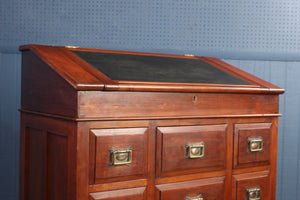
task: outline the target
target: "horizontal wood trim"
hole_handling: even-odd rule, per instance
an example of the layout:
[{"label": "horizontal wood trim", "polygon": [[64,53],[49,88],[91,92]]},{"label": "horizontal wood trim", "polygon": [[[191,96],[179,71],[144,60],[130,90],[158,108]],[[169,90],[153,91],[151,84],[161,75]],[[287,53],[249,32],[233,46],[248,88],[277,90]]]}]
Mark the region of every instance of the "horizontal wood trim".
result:
[{"label": "horizontal wood trim", "polygon": [[265,171],[252,172],[248,171],[248,173],[238,174],[233,176],[236,181],[236,179],[243,180],[252,179],[254,176],[255,178],[269,176],[270,172],[270,171],[265,170]]},{"label": "horizontal wood trim", "polygon": [[227,175],[225,171],[216,171],[214,172],[198,173],[192,174],[188,174],[179,176],[175,176],[169,177],[158,178],[155,180],[155,184],[162,184],[173,183],[183,181],[187,181],[199,179],[208,178],[223,176]]},{"label": "horizontal wood trim", "polygon": [[140,200],[145,199],[145,194],[146,188],[144,187],[140,187],[136,188],[132,188],[126,189],[121,190],[109,191],[94,193],[90,193],[89,195],[89,199],[92,200],[107,200],[112,199],[110,200],[117,199],[126,199],[131,200],[135,199]]},{"label": "horizontal wood trim", "polygon": [[[104,88],[105,91],[134,91],[157,92],[184,92],[207,93],[236,93],[269,94],[280,94],[284,92],[284,90],[282,89],[273,89],[257,87],[243,87],[238,86],[234,87],[228,87],[225,85],[221,86],[202,86],[201,84],[197,85],[182,85],[164,84],[166,85],[160,84],[152,84],[150,81],[149,84],[131,84],[127,83],[117,84],[106,84]],[[91,90],[87,87],[81,87],[80,90]]]},{"label": "horizontal wood trim", "polygon": [[100,184],[90,185],[89,188],[89,193],[99,192],[112,190],[116,190],[123,189],[131,187],[140,187],[147,186],[148,182],[147,183],[147,179],[140,179],[138,180],[134,180],[119,182],[108,183],[104,184]]},{"label": "horizontal wood trim", "polygon": [[189,181],[173,183],[166,184],[156,185],[156,198],[159,199],[163,200],[176,199],[187,199],[187,197],[191,197],[191,199],[196,199],[196,198],[199,194],[203,194],[203,198],[206,199],[224,199],[224,185],[225,177],[217,177],[213,178],[201,179],[197,180]]},{"label": "horizontal wood trim", "polygon": [[283,115],[281,114],[254,114],[250,115],[224,115],[204,116],[171,116],[151,117],[131,117],[133,118],[128,117],[108,118],[76,118],[75,121],[113,121],[132,120],[158,120],[177,119],[200,119],[219,118],[253,118],[260,117],[258,118],[265,117],[280,117]]},{"label": "horizontal wood trim", "polygon": [[130,91],[161,92],[183,92],[188,93],[186,92],[207,93],[240,93],[263,94],[282,94],[286,90],[279,88],[267,88],[257,87],[257,85],[251,85],[247,87],[243,85],[234,85],[236,86],[230,85],[218,85],[214,84],[210,85],[206,84],[202,85],[203,84],[194,85],[184,84],[178,85],[171,83],[159,83],[147,82],[149,83],[141,82],[142,83],[136,82],[137,83],[123,81],[118,84],[104,84],[106,85],[100,84],[76,84],[76,91],[92,91],[96,90],[113,91]]},{"label": "horizontal wood trim", "polygon": [[269,165],[265,165],[267,166],[250,167],[241,169],[234,169],[232,173],[234,175],[242,174],[247,173],[253,172],[266,171],[271,169],[271,166]]},{"label": "horizontal wood trim", "polygon": [[[172,82],[156,82],[138,81],[116,81],[116,83],[120,84],[124,84],[141,85],[147,85],[151,84],[156,85],[163,85],[178,86],[196,86],[211,87],[209,86],[216,87],[220,87],[224,86],[224,84],[202,83],[190,83]],[[234,85],[226,84],[226,87],[232,87],[251,88],[258,88],[261,86],[257,85]]]},{"label": "horizontal wood trim", "polygon": [[23,109],[20,109],[21,112],[35,115],[47,117],[60,119],[70,121],[76,121],[80,122],[91,121],[114,121],[135,120],[166,120],[171,119],[169,120],[178,119],[200,119],[221,118],[254,118],[275,117],[280,117],[283,115],[281,114],[260,114],[240,115],[224,115],[204,116],[169,116],[149,117],[146,116],[142,117],[115,117],[105,118],[107,117],[99,118],[92,118],[94,117],[88,118],[76,118],[68,117],[46,113],[37,112]]},{"label": "horizontal wood trim", "polygon": [[184,83],[180,84],[172,83],[164,83],[144,82],[118,81],[118,83],[112,84],[104,84],[106,85],[98,84],[76,84],[76,91],[93,91],[97,90],[112,91],[134,91],[139,92],[137,91],[152,92],[183,92],[188,93],[186,92],[205,93],[240,93],[261,94],[282,94],[286,90],[279,88],[263,88],[256,85],[251,85],[247,87],[246,85],[232,85],[210,84],[212,85],[206,84],[190,84]]},{"label": "horizontal wood trim", "polygon": [[157,185],[155,186],[161,191],[166,191],[172,189],[178,189],[189,188],[198,185],[209,185],[219,183],[224,183],[224,181],[225,177],[212,177],[214,178],[201,179],[189,181],[183,182],[179,182],[167,184],[163,184]]}]

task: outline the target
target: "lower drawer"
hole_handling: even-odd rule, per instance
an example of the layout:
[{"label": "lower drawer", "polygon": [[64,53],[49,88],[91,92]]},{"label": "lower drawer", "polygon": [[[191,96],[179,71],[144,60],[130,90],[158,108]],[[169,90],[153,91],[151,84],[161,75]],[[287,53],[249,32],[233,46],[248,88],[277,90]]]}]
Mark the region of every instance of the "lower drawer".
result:
[{"label": "lower drawer", "polygon": [[145,187],[139,187],[137,188],[123,189],[119,190],[109,191],[94,193],[90,193],[89,198],[89,200],[125,200],[123,199],[130,200],[145,200],[146,198],[146,191]]},{"label": "lower drawer", "polygon": [[223,200],[224,198],[224,177],[216,177],[218,178],[213,178],[205,179],[190,181],[175,183],[166,184],[158,185],[156,187],[156,200],[203,200]]},{"label": "lower drawer", "polygon": [[268,200],[270,199],[269,190],[269,172],[267,171],[263,171],[261,172],[248,173],[244,174],[234,175],[233,180],[233,200]]}]

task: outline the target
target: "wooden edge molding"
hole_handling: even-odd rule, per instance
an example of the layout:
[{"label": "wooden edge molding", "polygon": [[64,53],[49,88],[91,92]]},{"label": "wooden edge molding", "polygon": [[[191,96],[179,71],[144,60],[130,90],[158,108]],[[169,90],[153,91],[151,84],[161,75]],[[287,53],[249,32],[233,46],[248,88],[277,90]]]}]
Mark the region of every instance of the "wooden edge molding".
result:
[{"label": "wooden edge molding", "polygon": [[143,187],[148,185],[147,179],[142,179],[138,180],[134,180],[121,182],[108,183],[104,184],[100,184],[90,185],[89,188],[89,193],[99,192],[113,190],[125,189],[129,187]]},{"label": "wooden edge molding", "polygon": [[[240,93],[263,94],[279,94],[284,92],[284,90],[282,89],[273,89],[257,87],[247,87],[249,88],[236,86],[234,87],[228,87],[225,85],[221,86],[206,86],[208,85],[202,86],[201,84],[195,85],[174,85],[166,83],[165,85],[161,84],[151,84],[149,81],[149,84],[129,84],[125,83],[115,84],[106,84],[104,88],[105,91],[136,91],[159,92],[184,92],[189,93],[187,92],[204,93]],[[86,90],[89,88],[81,88]]]},{"label": "wooden edge molding", "polygon": [[137,120],[151,120],[180,119],[201,119],[222,118],[246,118],[275,117],[280,117],[283,115],[281,114],[256,114],[236,115],[223,115],[203,116],[163,116],[151,117],[147,116],[127,117],[115,117],[101,118],[93,117],[81,118],[64,116],[52,114],[33,111],[23,109],[19,109],[20,112],[35,115],[53,118],[56,118],[69,121],[75,121],[79,122],[86,121],[116,121]]}]

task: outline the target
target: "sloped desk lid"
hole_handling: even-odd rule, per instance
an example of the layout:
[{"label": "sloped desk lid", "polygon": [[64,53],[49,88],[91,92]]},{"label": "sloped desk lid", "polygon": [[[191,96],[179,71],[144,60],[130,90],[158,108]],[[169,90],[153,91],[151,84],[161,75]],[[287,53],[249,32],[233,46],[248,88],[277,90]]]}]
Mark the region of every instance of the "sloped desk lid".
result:
[{"label": "sloped desk lid", "polygon": [[171,57],[167,57],[144,55],[135,55],[115,53],[89,52],[83,51],[71,51],[112,80],[131,81],[167,82],[196,83],[205,83],[226,84],[249,85],[249,83],[226,72],[200,59],[192,59]]},{"label": "sloped desk lid", "polygon": [[119,91],[153,91],[176,92],[208,92],[253,93],[271,93],[275,94],[283,93],[284,90],[274,85],[243,71],[215,58],[160,54],[120,51],[91,49],[49,46],[41,45],[27,45],[19,47],[21,51],[31,51],[41,59],[73,86],[76,90],[96,90]]}]

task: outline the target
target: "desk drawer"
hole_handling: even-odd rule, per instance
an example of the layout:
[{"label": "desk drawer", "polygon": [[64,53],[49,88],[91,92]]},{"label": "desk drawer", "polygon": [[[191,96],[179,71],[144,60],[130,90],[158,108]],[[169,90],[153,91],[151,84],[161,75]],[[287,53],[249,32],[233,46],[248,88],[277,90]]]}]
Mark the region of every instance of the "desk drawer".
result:
[{"label": "desk drawer", "polygon": [[114,181],[114,179],[118,180],[118,181],[145,177],[144,176],[147,166],[147,128],[125,128],[121,129],[92,129],[90,135],[90,184],[106,182],[110,179],[109,181]]},{"label": "desk drawer", "polygon": [[270,199],[269,192],[270,194],[269,183],[269,178],[268,171],[263,171],[261,172],[257,172],[244,174],[236,175],[233,178],[233,200],[266,200]]},{"label": "desk drawer", "polygon": [[200,126],[192,126],[170,127],[158,127],[157,148],[157,176],[164,175],[164,173],[176,172],[181,173],[189,173],[203,171],[207,171],[220,170],[225,168],[226,152],[226,131],[227,125],[204,125]]},{"label": "desk drawer", "polygon": [[197,200],[223,200],[224,198],[224,177],[219,177],[215,178],[203,179],[198,180],[167,184],[157,185],[156,200]]},{"label": "desk drawer", "polygon": [[271,131],[272,123],[253,123],[249,124],[235,124],[234,137],[234,167],[236,168],[245,167],[249,167],[257,165],[268,165],[270,162],[270,152],[272,137]]}]

